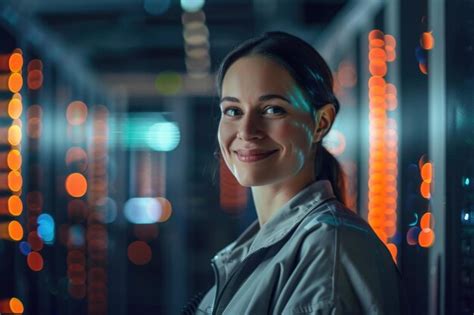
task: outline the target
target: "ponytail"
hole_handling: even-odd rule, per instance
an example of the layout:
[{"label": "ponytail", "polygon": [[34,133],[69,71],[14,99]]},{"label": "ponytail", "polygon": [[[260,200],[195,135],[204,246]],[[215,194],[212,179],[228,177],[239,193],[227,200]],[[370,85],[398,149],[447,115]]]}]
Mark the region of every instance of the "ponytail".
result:
[{"label": "ponytail", "polygon": [[345,205],[346,201],[345,186],[345,176],[342,167],[336,158],[322,145],[322,141],[320,141],[317,146],[315,162],[315,170],[316,180],[329,180],[335,195],[338,200]]}]

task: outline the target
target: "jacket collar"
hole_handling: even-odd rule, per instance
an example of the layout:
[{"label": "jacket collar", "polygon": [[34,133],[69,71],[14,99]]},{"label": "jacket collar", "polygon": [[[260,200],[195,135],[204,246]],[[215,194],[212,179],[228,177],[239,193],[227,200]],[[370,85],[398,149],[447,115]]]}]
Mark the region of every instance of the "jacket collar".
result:
[{"label": "jacket collar", "polygon": [[[282,239],[294,228],[298,225],[309,212],[325,201],[329,199],[335,198],[331,184],[328,180],[320,180],[314,182],[302,190],[293,197],[285,204],[260,228],[258,220],[254,221],[241,235],[233,244],[223,251],[232,251],[240,246],[247,247],[244,251],[249,255],[259,249],[273,245]],[[253,242],[248,241],[253,238]]]}]

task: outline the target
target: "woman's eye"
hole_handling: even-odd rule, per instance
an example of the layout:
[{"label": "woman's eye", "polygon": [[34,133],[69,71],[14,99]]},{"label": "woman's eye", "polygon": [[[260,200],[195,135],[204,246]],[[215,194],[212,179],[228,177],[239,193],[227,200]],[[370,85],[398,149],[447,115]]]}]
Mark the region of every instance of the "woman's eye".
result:
[{"label": "woman's eye", "polygon": [[229,107],[231,108],[228,108],[224,109],[223,114],[229,116],[234,117],[232,116],[237,116],[240,112],[241,111],[237,108]]},{"label": "woman's eye", "polygon": [[269,106],[264,109],[264,113],[266,113],[274,115],[281,115],[286,113],[286,112],[282,107],[276,106]]}]

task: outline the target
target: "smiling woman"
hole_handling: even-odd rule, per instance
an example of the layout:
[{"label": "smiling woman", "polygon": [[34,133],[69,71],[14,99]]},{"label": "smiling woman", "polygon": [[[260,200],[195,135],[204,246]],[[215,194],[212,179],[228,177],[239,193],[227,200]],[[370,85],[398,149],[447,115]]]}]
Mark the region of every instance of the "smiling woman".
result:
[{"label": "smiling woman", "polygon": [[218,253],[212,260],[215,273],[215,284],[199,304],[197,314],[401,314],[400,287],[400,275],[388,250],[365,221],[344,205],[344,177],[339,163],[321,144],[323,138],[330,131],[340,105],[334,95],[331,71],[316,50],[299,38],[282,32],[271,32],[245,42],[230,52],[221,65],[217,79],[217,87],[220,100],[221,116],[217,135],[221,155],[227,166],[241,185],[251,188],[258,218],[237,240]]}]

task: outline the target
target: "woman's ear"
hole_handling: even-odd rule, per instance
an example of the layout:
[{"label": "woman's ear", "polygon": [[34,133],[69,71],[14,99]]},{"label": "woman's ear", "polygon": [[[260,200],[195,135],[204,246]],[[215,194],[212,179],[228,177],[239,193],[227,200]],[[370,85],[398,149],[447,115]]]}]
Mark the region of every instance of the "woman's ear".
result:
[{"label": "woman's ear", "polygon": [[336,113],[335,107],[332,103],[328,103],[320,108],[316,113],[316,124],[313,136],[314,136],[314,142],[316,143],[321,141],[324,136],[328,133],[334,121]]}]

